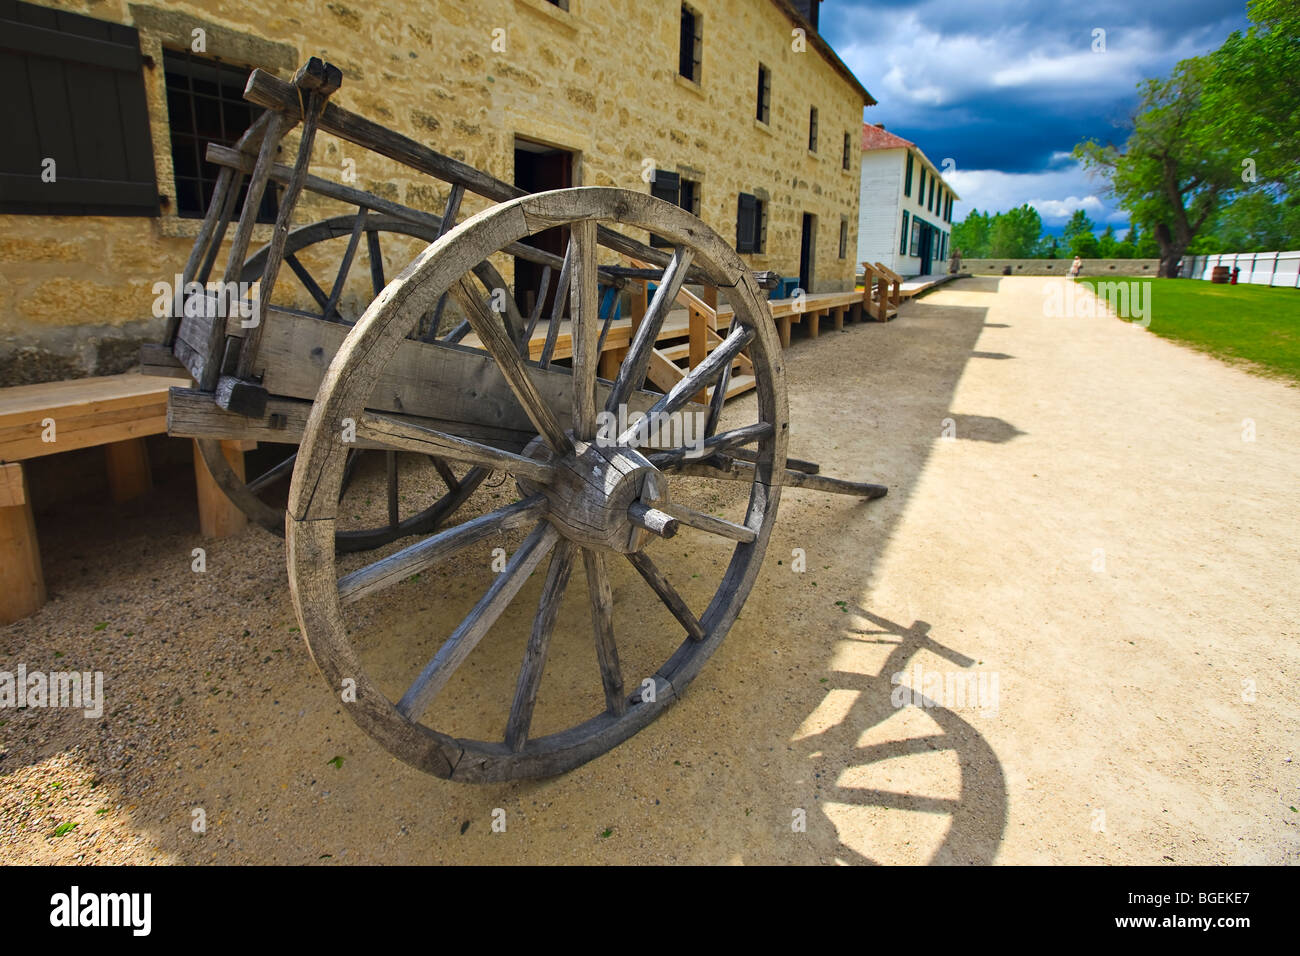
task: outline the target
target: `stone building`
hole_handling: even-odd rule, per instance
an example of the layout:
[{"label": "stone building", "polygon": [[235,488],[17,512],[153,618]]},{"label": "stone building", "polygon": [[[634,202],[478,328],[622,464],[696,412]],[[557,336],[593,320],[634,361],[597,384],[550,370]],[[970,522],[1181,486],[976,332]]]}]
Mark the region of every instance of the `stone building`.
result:
[{"label": "stone building", "polygon": [[[0,0],[0,66],[7,80],[6,133],[0,148],[0,386],[118,372],[134,364],[140,343],[157,340],[164,320],[153,316],[154,286],[181,271],[216,175],[202,159],[206,141],[232,142],[256,113],[239,96],[250,67],[287,77],[312,54],[341,66],[345,80],[335,102],[525,189],[608,184],[650,192],[688,207],[737,246],[754,268],[776,270],[813,292],[851,289],[855,277],[862,109],[875,102],[815,30],[819,0],[378,0],[303,0],[282,4],[242,1]],[[324,134],[317,141],[311,172],[440,214],[447,187]],[[295,223],[331,214],[325,199],[306,200]],[[288,137],[281,162],[291,162],[298,140]],[[462,217],[484,206],[467,196]]]}]

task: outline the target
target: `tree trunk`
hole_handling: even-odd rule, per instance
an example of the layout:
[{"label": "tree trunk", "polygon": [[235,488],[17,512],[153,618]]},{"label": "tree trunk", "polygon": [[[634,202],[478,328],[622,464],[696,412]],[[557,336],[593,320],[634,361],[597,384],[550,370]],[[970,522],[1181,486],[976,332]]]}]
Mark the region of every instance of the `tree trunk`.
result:
[{"label": "tree trunk", "polygon": [[1155,235],[1160,251],[1160,262],[1157,277],[1174,278],[1179,277],[1181,261],[1189,243],[1176,241],[1171,234],[1169,227],[1163,223],[1158,223],[1155,228]]}]

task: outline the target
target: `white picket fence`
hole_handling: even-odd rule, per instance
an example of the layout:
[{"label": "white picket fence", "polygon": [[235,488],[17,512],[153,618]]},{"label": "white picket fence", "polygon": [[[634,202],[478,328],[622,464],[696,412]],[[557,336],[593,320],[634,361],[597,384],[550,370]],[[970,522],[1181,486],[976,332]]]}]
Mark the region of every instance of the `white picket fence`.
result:
[{"label": "white picket fence", "polygon": [[1213,267],[1224,266],[1231,270],[1239,267],[1238,283],[1283,287],[1300,288],[1300,251],[1228,254],[1184,257],[1181,264],[1181,276],[1210,281]]}]

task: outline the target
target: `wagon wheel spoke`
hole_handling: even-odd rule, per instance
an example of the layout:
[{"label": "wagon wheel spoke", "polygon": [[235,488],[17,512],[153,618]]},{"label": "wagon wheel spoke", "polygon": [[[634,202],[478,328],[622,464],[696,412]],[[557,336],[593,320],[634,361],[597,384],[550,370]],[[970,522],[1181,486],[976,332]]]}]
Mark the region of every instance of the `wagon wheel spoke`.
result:
[{"label": "wagon wheel spoke", "polygon": [[571,281],[575,248],[571,237],[567,247],[557,284],[545,342],[539,361],[542,368],[548,368],[553,358],[557,343],[560,324],[564,311],[564,305]]},{"label": "wagon wheel spoke", "polygon": [[596,221],[585,220],[574,224],[571,230],[571,242],[574,250],[570,294],[571,323],[573,348],[573,417],[575,433],[580,440],[593,440],[597,427],[595,389],[597,375],[600,326],[596,262]]},{"label": "wagon wheel spoke", "polygon": [[680,245],[675,250],[641,322],[606,402],[606,410],[613,412],[621,405],[625,404],[632,393],[643,386],[649,368],[650,358],[665,319],[679,292],[691,265],[693,254],[689,248]]},{"label": "wagon wheel spoke", "polygon": [[721,373],[752,340],[755,334],[753,329],[742,326],[734,329],[720,345],[703,361],[672,387],[669,392],[656,402],[641,421],[629,428],[619,439],[619,443],[638,447],[646,441],[650,433],[651,424],[657,417],[669,415],[686,405],[693,396],[713,382]]},{"label": "wagon wheel spoke", "polygon": [[542,496],[533,496],[462,523],[414,543],[386,557],[342,576],[337,582],[341,602],[350,603],[387,588],[446,560],[467,547],[510,530],[531,524],[545,513],[546,503]]},{"label": "wagon wheel spoke", "polygon": [[550,265],[543,266],[536,297],[525,326],[525,330],[520,342],[520,356],[526,359],[530,356],[531,340],[540,318],[549,289],[552,270]]},{"label": "wagon wheel spoke", "polygon": [[430,459],[442,480],[450,492],[455,492],[459,490],[461,486],[460,481],[455,475],[452,469],[444,459],[435,455],[429,455]]},{"label": "wagon wheel spoke", "polygon": [[[726,399],[732,371],[732,364],[727,364],[722,371],[709,402],[704,432],[706,438],[713,436],[717,428]],[[728,331],[728,335],[735,331],[737,326],[734,318]]]},{"label": "wagon wheel spoke", "polygon": [[346,459],[338,498],[340,502],[347,492],[355,476],[356,467],[361,455],[360,449],[350,449]]},{"label": "wagon wheel spoke", "polygon": [[387,480],[387,503],[389,528],[396,528],[400,520],[398,505],[398,479],[397,452],[389,450],[386,454]]},{"label": "wagon wheel spoke", "polygon": [[345,251],[339,266],[325,309],[325,314],[337,313],[337,306],[343,292],[355,255],[361,236],[367,221],[367,210],[363,205],[359,210]]},{"label": "wagon wheel spoke", "polygon": [[514,752],[519,752],[526,743],[551,638],[562,599],[572,572],[576,548],[569,540],[560,538],[553,553],[521,667],[505,733],[505,744]]},{"label": "wagon wheel spoke", "polygon": [[383,415],[364,413],[356,422],[356,436],[391,448],[435,455],[500,470],[544,484],[550,484],[554,479],[554,468],[549,464],[466,439]]},{"label": "wagon wheel spoke", "polygon": [[328,309],[329,298],[327,295],[294,253],[286,252],[283,258],[308,292],[322,309],[322,318],[328,321],[343,321],[335,312],[332,318]]},{"label": "wagon wheel spoke", "polygon": [[258,494],[273,484],[291,475],[297,459],[297,452],[295,451],[284,460],[271,468],[254,480],[248,483],[248,490],[254,494]]},{"label": "wagon wheel spoke", "polygon": [[484,347],[491,355],[528,417],[551,449],[561,457],[572,451],[572,444],[551,409],[542,398],[501,321],[491,313],[477,296],[467,278],[461,277],[453,286],[453,293],[466,313],[468,322]]},{"label": "wagon wheel spoke", "polygon": [[602,679],[607,709],[618,717],[626,713],[627,703],[613,632],[613,601],[605,553],[588,548],[582,550],[592,610],[592,620],[598,661]]},{"label": "wagon wheel spoke", "polygon": [[497,576],[488,590],[421,672],[397,704],[397,710],[410,721],[417,721],[456,670],[504,611],[535,569],[556,544],[559,534],[549,522],[541,521],[508,562],[505,570]]},{"label": "wagon wheel spoke", "polygon": [[650,453],[647,459],[659,469],[676,467],[689,460],[706,458],[712,455],[726,453],[762,440],[773,434],[772,424],[765,422],[758,422],[711,436],[698,444]]},{"label": "wagon wheel spoke", "polygon": [[376,298],[386,285],[383,258],[378,230],[372,229],[366,231],[367,251],[371,276],[372,293]]},{"label": "wagon wheel spoke", "polygon": [[690,638],[697,641],[703,640],[706,634],[702,626],[683,599],[647,554],[643,551],[627,553],[628,560],[639,573],[677,620],[682,624]]}]

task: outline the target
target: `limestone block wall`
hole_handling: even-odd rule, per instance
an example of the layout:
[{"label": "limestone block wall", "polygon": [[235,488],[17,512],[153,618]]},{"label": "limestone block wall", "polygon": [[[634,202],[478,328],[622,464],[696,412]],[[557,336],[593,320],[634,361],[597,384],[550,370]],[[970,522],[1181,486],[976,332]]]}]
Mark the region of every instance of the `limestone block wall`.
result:
[{"label": "limestone block wall", "polygon": [[[1053,259],[962,259],[962,270],[977,275],[1002,275],[1009,265],[1013,275],[1050,276],[1068,275],[1074,258],[1068,257]],[[1157,275],[1159,259],[1084,259],[1081,274],[1086,277],[1122,275],[1126,276]]]},{"label": "limestone block wall", "polygon": [[[817,216],[814,292],[852,288],[857,235],[862,95],[812,46],[791,35],[795,25],[777,3],[754,0],[694,0],[703,23],[700,83],[677,76],[680,2],[676,0],[569,0],[567,11],[543,0],[302,0],[278,5],[249,0],[156,0],[156,4],[107,0],[39,0],[42,4],[139,29],[158,189],[164,203],[159,218],[0,215],[0,385],[118,372],[132,365],[140,343],[157,339],[163,322],[152,317],[153,283],[170,280],[184,263],[200,221],[177,216],[161,51],[189,48],[195,29],[203,29],[207,55],[241,67],[261,67],[286,78],[310,55],[320,55],[342,68],[345,82],[333,102],[511,182],[516,136],[575,152],[574,183],[648,190],[647,163],[700,182],[700,217],[734,245],[738,192],[753,193],[768,202],[765,251],[745,257],[754,267],[798,275],[802,214]],[[330,135],[318,136],[311,172],[440,214],[448,187]],[[770,125],[754,119],[758,63],[772,70]],[[351,211],[329,200],[305,199],[295,225]],[[390,279],[415,255],[421,244],[412,239],[384,249]],[[364,268],[343,301],[359,311],[370,297]],[[808,151],[809,107],[819,108],[819,150]],[[331,254],[320,250],[317,279],[332,279]],[[838,258],[840,219],[848,221],[847,256]],[[278,161],[292,164],[298,139],[289,136]],[[485,207],[486,201],[467,195],[461,217]],[[849,170],[841,169],[843,134],[850,133]],[[270,226],[259,226],[253,244],[267,240]]]}]

